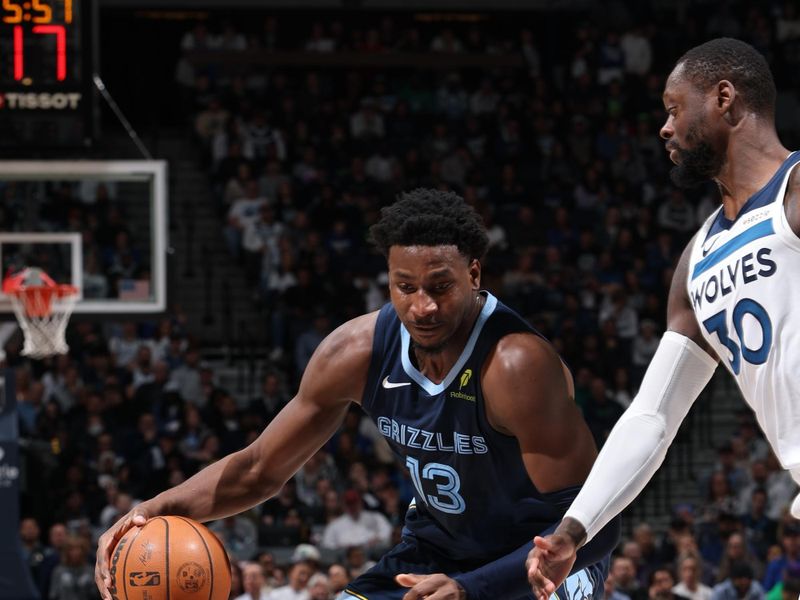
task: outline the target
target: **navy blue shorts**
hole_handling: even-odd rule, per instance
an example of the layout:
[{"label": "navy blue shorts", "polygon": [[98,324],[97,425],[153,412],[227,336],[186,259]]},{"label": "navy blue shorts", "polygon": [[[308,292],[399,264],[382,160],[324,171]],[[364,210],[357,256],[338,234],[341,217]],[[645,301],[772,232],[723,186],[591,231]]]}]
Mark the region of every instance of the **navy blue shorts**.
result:
[{"label": "navy blue shorts", "polygon": [[[409,539],[405,539],[381,558],[376,565],[350,583],[338,600],[401,600],[408,589],[399,586],[394,579],[396,575],[404,573],[415,574],[443,573],[453,578],[464,572],[456,562],[450,561],[419,546]],[[570,575],[550,600],[602,600],[604,592],[604,583],[608,570],[608,557],[603,562],[596,563]],[[533,600],[533,595],[529,594],[515,600]]]}]

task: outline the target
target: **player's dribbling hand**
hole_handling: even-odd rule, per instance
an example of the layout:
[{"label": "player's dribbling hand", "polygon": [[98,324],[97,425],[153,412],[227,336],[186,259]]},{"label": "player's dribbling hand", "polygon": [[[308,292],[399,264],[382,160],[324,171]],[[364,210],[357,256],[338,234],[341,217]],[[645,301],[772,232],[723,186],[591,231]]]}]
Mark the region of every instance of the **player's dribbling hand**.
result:
[{"label": "player's dribbling hand", "polygon": [[577,549],[573,540],[568,536],[557,533],[545,537],[535,536],[534,545],[528,556],[526,563],[529,582],[536,600],[547,600],[564,581],[569,574],[575,562],[577,555]]},{"label": "player's dribbling hand", "polygon": [[138,506],[120,519],[99,538],[96,557],[95,574],[95,581],[101,596],[102,600],[112,600],[112,596],[109,590],[112,584],[109,568],[110,556],[117,543],[131,527],[144,525],[148,518],[147,511]]},{"label": "player's dribbling hand", "polygon": [[395,577],[396,582],[401,586],[411,588],[403,597],[403,600],[417,600],[421,599],[432,600],[466,600],[466,594],[463,588],[453,579],[443,574],[424,575],[404,574],[400,574]]}]

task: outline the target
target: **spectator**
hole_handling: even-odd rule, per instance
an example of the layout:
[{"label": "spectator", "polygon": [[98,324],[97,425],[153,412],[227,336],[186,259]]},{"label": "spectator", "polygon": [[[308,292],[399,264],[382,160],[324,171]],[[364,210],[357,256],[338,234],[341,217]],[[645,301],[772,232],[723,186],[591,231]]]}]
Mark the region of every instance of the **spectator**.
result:
[{"label": "spectator", "polygon": [[648,591],[648,600],[687,600],[685,597],[673,591],[675,584],[674,577],[670,569],[663,567],[659,567],[652,572],[648,579],[649,584]]},{"label": "spectator", "polygon": [[715,586],[712,591],[711,600],[763,600],[765,595],[764,590],[758,582],[753,577],[752,569],[745,563],[735,563],[731,565],[729,578]]},{"label": "spectator", "polygon": [[243,572],[242,568],[238,562],[231,559],[230,563],[231,583],[231,587],[229,595],[229,600],[237,600],[245,591],[243,585]]},{"label": "spectator", "polygon": [[385,128],[383,116],[377,111],[374,101],[370,99],[364,99],[361,103],[360,110],[350,117],[350,134],[353,139],[364,141],[383,138],[385,134]]},{"label": "spectator", "polygon": [[430,48],[432,52],[450,54],[458,54],[464,51],[463,44],[458,40],[451,28],[446,28],[433,38]]},{"label": "spectator", "polygon": [[376,511],[364,510],[362,500],[357,491],[350,489],[344,493],[344,503],[345,513],[328,524],[325,528],[322,539],[322,546],[331,549],[343,549],[350,546],[365,545],[371,547],[385,547],[389,545],[391,533],[391,526],[385,516]]},{"label": "spectator", "polygon": [[331,587],[327,576],[322,573],[315,573],[309,580],[308,589],[310,600],[331,600]]},{"label": "spectator", "polygon": [[335,563],[330,565],[327,572],[328,574],[328,579],[332,594],[336,599],[343,592],[352,577],[351,575],[345,566],[339,563]]},{"label": "spectator", "polygon": [[42,579],[41,566],[45,558],[45,549],[40,540],[40,528],[36,519],[32,518],[23,518],[20,524],[19,535],[22,546],[23,557],[29,568],[33,581],[38,582]]},{"label": "spectator", "polygon": [[263,589],[265,585],[265,578],[261,566],[257,563],[245,563],[241,571],[243,593],[236,598],[236,600],[267,600],[269,594]]},{"label": "spectator", "polygon": [[734,564],[746,564],[751,570],[755,578],[758,579],[763,571],[763,567],[753,555],[746,543],[745,538],[741,533],[735,532],[728,537],[724,553],[720,565],[717,576],[717,581],[721,582],[729,578],[730,574],[730,570]]},{"label": "spectator", "polygon": [[347,548],[345,556],[345,566],[354,578],[358,577],[370,569],[376,564],[375,561],[368,559],[365,550],[362,546],[356,546],[355,545]]},{"label": "spectator", "polygon": [[[217,535],[223,543],[225,547],[233,556],[236,560],[241,561],[252,558],[255,554],[257,547],[257,528],[251,519],[242,514],[222,519],[214,522],[208,528]],[[250,592],[247,587],[247,568],[244,569],[246,591]]]},{"label": "spectator", "polygon": [[97,596],[97,590],[94,580],[94,566],[88,561],[89,551],[88,543],[82,538],[71,534],[64,542],[60,564],[53,570],[49,594],[49,600],[94,600]]},{"label": "spectator", "polygon": [[747,512],[741,517],[744,528],[745,539],[757,556],[766,556],[769,549],[776,542],[777,523],[768,517],[766,513],[767,505],[767,492],[762,488],[756,488],[752,492],[749,504],[747,506]]},{"label": "spectator", "polygon": [[646,596],[646,591],[641,585],[636,576],[636,571],[634,563],[629,557],[619,556],[612,559],[610,573],[616,585],[616,590],[620,593],[634,600],[643,600]]},{"label": "spectator", "polygon": [[267,600],[310,600],[310,594],[308,590],[308,583],[313,571],[308,563],[302,561],[293,564],[289,569],[288,576],[288,582],[285,586],[279,587],[271,591],[267,596]]},{"label": "spectator", "polygon": [[117,367],[126,368],[135,360],[138,351],[143,342],[137,335],[135,322],[130,321],[123,324],[121,335],[112,337],[109,339],[108,349],[114,358],[114,362]]},{"label": "spectator", "polygon": [[678,564],[679,583],[672,588],[673,593],[691,600],[710,600],[712,592],[711,588],[703,584],[700,579],[701,575],[700,560],[698,556],[689,554],[683,557]]},{"label": "spectator", "polygon": [[763,590],[770,591],[778,583],[782,580],[783,575],[787,568],[800,564],[800,527],[794,523],[785,523],[780,534],[780,543],[783,551],[783,555],[770,561],[767,565],[765,574],[763,580]]}]

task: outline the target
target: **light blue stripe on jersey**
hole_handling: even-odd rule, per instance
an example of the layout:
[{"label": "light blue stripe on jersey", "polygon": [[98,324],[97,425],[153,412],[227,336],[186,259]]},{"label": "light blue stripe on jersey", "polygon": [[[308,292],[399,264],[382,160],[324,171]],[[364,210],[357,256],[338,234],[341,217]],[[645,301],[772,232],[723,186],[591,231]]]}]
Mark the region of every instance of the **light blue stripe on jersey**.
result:
[{"label": "light blue stripe on jersey", "polygon": [[425,390],[429,395],[433,396],[441,393],[450,385],[461,370],[473,351],[475,344],[484,324],[497,306],[497,298],[486,291],[486,301],[474,325],[470,336],[460,356],[443,381],[439,384],[435,384],[417,370],[411,362],[409,355],[411,340],[408,330],[401,323],[401,360],[405,373]]},{"label": "light blue stripe on jersey", "polygon": [[773,224],[771,219],[762,222],[744,231],[727,242],[704,258],[695,265],[692,275],[692,281],[694,279],[720,262],[737,250],[743,247],[749,243],[761,238],[766,237],[775,233]]}]

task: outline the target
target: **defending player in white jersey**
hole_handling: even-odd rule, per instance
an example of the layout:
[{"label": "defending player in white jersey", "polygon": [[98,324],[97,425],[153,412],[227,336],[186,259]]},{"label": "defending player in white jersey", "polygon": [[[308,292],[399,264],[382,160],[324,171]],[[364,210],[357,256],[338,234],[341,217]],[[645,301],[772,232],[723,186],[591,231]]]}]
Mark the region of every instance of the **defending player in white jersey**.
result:
[{"label": "defending player in white jersey", "polygon": [[[675,271],[668,302],[668,326],[634,401],[613,429],[584,486],[552,536],[537,537],[528,559],[528,577],[537,599],[546,600],[570,572],[577,550],[640,493],[662,462],[683,418],[714,372],[720,359],[733,375],[781,463],[800,483],[800,312],[792,305],[800,295],[800,178],[800,152],[791,153],[779,142],[774,123],[776,89],[768,64],[754,48],[738,40],[722,38],[697,46],[680,58],[667,81],[662,99],[668,116],[660,132],[673,163],[672,180],[680,186],[692,186],[710,179],[717,183],[723,203],[688,244]],[[800,495],[791,506],[792,515],[800,518]]]}]

